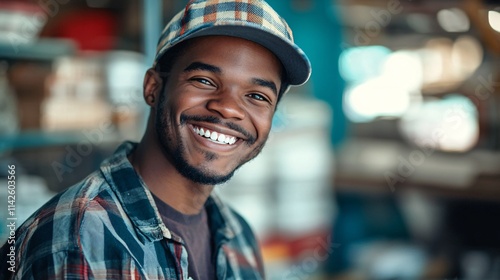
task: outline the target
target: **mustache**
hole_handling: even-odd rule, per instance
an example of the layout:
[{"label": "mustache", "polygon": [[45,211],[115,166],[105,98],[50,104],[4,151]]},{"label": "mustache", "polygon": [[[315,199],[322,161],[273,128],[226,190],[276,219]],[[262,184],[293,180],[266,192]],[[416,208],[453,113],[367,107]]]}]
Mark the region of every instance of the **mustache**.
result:
[{"label": "mustache", "polygon": [[194,115],[190,116],[182,114],[181,113],[180,120],[181,125],[185,124],[189,121],[206,122],[215,124],[222,125],[230,129],[238,132],[245,136],[246,140],[246,142],[250,145],[256,142],[256,137],[254,136],[249,132],[241,126],[235,123],[231,122],[227,122],[217,117],[213,116],[204,116]]}]

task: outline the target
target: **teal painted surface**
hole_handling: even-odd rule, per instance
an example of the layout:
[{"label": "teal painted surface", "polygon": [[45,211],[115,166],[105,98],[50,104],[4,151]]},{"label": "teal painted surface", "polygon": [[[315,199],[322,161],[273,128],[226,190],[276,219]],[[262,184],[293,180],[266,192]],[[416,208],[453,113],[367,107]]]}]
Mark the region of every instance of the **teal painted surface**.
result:
[{"label": "teal painted surface", "polygon": [[[346,136],[347,128],[347,121],[342,106],[342,99],[345,83],[340,76],[339,71],[338,61],[343,45],[341,29],[338,20],[337,12],[331,0],[268,0],[268,3],[288,22],[294,33],[295,41],[306,53],[310,58],[313,69],[310,82],[308,86],[312,91],[312,95],[328,103],[332,109],[333,113],[333,126],[331,132],[331,140],[334,147],[340,146]],[[302,4],[305,8],[301,10],[295,9]]]}]

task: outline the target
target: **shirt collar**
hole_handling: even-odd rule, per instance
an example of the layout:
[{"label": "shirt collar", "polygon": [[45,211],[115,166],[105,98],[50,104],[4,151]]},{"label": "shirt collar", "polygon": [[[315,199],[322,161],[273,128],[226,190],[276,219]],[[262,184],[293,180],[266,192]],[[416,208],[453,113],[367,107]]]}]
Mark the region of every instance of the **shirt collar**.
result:
[{"label": "shirt collar", "polygon": [[220,197],[214,192],[212,192],[205,205],[208,215],[210,219],[212,234],[217,244],[223,240],[227,240],[232,239],[242,232],[242,228],[241,225],[229,207],[221,201]]},{"label": "shirt collar", "polygon": [[[164,237],[170,239],[172,238],[172,234],[162,221],[158,210],[151,193],[142,179],[136,172],[127,157],[136,147],[137,143],[127,141],[120,145],[114,154],[109,158],[103,162],[100,169],[109,184],[117,196],[125,212],[142,236],[149,241],[156,241],[160,240]],[[226,206],[213,191],[205,205],[210,222],[210,227],[217,243],[225,239],[232,239],[243,230],[241,226],[231,210]]]}]

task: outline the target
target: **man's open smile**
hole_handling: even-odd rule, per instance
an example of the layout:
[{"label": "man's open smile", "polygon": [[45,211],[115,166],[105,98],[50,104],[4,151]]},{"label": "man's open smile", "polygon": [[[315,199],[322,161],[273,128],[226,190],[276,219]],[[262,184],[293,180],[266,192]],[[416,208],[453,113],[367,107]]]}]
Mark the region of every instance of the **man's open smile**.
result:
[{"label": "man's open smile", "polygon": [[191,130],[195,143],[201,144],[203,150],[207,149],[207,152],[215,152],[221,156],[227,152],[233,151],[242,143],[246,143],[247,137],[237,131],[229,128],[221,123],[201,122],[190,122],[186,124],[188,129]]},{"label": "man's open smile", "polygon": [[215,143],[227,145],[233,145],[238,139],[237,137],[229,135],[224,134],[220,132],[212,131],[210,129],[196,126],[193,126],[193,132],[194,132],[199,135],[206,138],[211,141]]}]

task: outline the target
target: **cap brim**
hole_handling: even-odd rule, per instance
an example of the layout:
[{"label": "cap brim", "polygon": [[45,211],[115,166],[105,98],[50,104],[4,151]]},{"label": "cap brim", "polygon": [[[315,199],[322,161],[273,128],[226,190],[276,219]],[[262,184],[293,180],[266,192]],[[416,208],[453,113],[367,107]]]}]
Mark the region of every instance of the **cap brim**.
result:
[{"label": "cap brim", "polygon": [[[186,40],[198,37],[214,35],[231,36],[246,39],[252,41],[261,45],[268,49],[280,60],[284,67],[287,75],[287,80],[290,85],[301,85],[308,81],[311,74],[311,66],[309,61],[301,49],[294,45],[292,45],[273,34],[254,27],[246,26],[222,25],[215,25],[200,29],[189,34],[182,39],[176,42],[174,45]],[[170,49],[173,45],[169,47]]]}]

